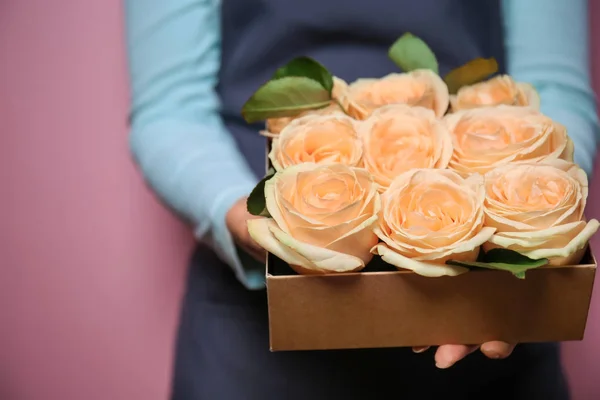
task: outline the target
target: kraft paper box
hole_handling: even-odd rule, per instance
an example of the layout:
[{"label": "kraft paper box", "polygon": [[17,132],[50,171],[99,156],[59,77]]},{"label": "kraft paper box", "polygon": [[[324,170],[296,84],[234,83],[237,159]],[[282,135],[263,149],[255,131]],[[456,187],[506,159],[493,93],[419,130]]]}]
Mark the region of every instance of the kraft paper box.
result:
[{"label": "kraft paper box", "polygon": [[434,278],[420,276],[412,272],[389,271],[379,272],[363,272],[334,275],[308,276],[294,275],[286,264],[272,255],[268,256],[266,278],[269,313],[270,347],[272,351],[395,347],[449,344],[474,344],[494,340],[516,343],[583,340],[596,268],[596,260],[589,250],[580,265],[551,268],[544,267],[528,271],[525,279],[518,279],[505,271],[475,270],[459,276]]},{"label": "kraft paper box", "polygon": [[410,271],[398,271],[376,258],[361,272],[330,275],[298,275],[286,264],[271,254],[267,256],[266,277],[271,351],[314,350],[422,346],[448,344],[474,344],[497,340],[515,343],[569,341],[583,339],[597,264],[594,256],[589,249],[580,265],[557,267],[543,267],[527,271],[526,279],[518,279],[506,271],[474,270],[458,276],[433,278],[420,276]]}]

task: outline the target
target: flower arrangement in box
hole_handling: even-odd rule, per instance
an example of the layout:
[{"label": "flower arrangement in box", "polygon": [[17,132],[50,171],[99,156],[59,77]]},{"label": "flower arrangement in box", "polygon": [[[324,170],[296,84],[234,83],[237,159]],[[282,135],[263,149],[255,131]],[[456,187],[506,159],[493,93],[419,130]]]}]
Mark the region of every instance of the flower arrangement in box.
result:
[{"label": "flower arrangement in box", "polygon": [[298,274],[331,274],[361,271],[376,256],[397,268],[430,277],[455,276],[476,269],[501,269],[524,279],[527,269],[579,264],[591,237],[600,227],[598,220],[583,217],[589,188],[586,174],[573,160],[574,149],[565,127],[539,111],[540,99],[533,87],[504,74],[495,76],[498,66],[494,59],[476,59],[440,77],[435,56],[423,41],[408,33],[391,46],[389,55],[404,72],[347,83],[310,58],[298,57],[276,71],[272,79],[259,88],[244,106],[242,113],[248,122],[267,121],[263,135],[270,139],[270,169],[248,199],[248,212],[263,217],[247,221],[250,234],[259,245],[290,265]]}]

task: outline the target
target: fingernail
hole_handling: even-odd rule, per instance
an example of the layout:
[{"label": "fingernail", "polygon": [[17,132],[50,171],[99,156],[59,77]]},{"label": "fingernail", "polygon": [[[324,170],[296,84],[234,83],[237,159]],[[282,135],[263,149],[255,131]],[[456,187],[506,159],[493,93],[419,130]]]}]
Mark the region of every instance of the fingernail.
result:
[{"label": "fingernail", "polygon": [[417,354],[422,353],[429,349],[429,346],[424,346],[426,347],[415,347],[413,348],[413,352]]},{"label": "fingernail", "polygon": [[495,352],[488,352],[490,351],[486,352],[486,356],[491,359],[500,359],[501,357],[501,355]]},{"label": "fingernail", "polygon": [[454,363],[450,361],[440,361],[436,362],[436,367],[440,369],[446,369],[452,366]]}]

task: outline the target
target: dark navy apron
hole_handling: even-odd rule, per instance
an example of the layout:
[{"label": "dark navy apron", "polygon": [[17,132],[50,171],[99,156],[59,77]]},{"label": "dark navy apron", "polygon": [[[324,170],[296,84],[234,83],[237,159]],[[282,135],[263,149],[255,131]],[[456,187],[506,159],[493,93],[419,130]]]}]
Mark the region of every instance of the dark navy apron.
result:
[{"label": "dark navy apron", "polygon": [[[220,262],[211,250],[201,245],[196,251],[190,267],[178,337],[172,399],[177,400],[257,400],[380,399],[395,398],[404,400],[449,398],[486,400],[491,399],[564,400],[568,398],[557,346],[552,344],[520,345],[508,360],[488,360],[478,351],[448,370],[435,369],[432,349],[423,354],[414,354],[407,348],[367,350],[269,353],[266,292],[249,292],[237,281],[229,267]],[[239,116],[244,101],[280,66],[296,56],[307,55],[320,61],[336,75],[350,82],[360,77],[379,77],[399,70],[387,57],[387,49],[399,36],[408,31],[423,38],[433,49],[438,57],[442,74],[476,57],[495,57],[504,70],[504,56],[500,0],[222,0],[222,64],[218,89],[222,104],[222,117],[257,176],[264,175],[265,140],[257,134],[262,125],[249,126]]]}]

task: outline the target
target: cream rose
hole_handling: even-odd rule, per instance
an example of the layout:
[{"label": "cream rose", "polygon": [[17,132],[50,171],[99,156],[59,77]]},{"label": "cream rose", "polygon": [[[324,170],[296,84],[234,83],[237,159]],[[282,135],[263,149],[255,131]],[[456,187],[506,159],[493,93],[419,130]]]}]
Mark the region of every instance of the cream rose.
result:
[{"label": "cream rose", "polygon": [[289,117],[271,118],[266,120],[266,131],[261,132],[263,135],[269,137],[275,137],[290,123],[296,119],[308,115],[326,115],[344,111],[338,102],[343,92],[347,91],[348,84],[342,79],[337,77],[333,77],[334,85],[332,91],[332,101],[330,105],[323,108],[305,111],[293,117]]},{"label": "cream rose", "polygon": [[358,166],[362,158],[362,143],[357,132],[357,121],[340,112],[326,116],[308,115],[297,119],[285,127],[278,137],[274,138],[269,156],[274,168],[279,171],[290,166],[306,162],[310,162],[318,164],[333,163],[341,163],[351,166]]},{"label": "cream rose", "polygon": [[340,101],[347,114],[357,119],[362,120],[366,118],[377,108],[390,104],[406,104],[412,106],[419,106],[433,110],[437,117],[442,117],[448,108],[449,98],[448,88],[442,79],[435,72],[428,70],[416,70],[409,73],[396,73],[390,74],[380,79],[359,79],[349,85],[347,89],[340,97]]},{"label": "cream rose", "polygon": [[395,104],[382,107],[376,110],[358,127],[363,143],[363,160],[365,168],[373,175],[376,181],[380,186],[380,191],[384,191],[391,183],[393,179],[402,173],[414,168],[446,168],[452,155],[452,138],[447,128],[441,121],[437,119],[433,111],[420,107],[412,107],[401,104]]},{"label": "cream rose", "polygon": [[545,160],[562,158],[569,161],[573,160],[574,145],[568,135],[565,127],[537,111],[522,107],[500,105],[500,106],[459,111],[446,116],[444,120],[453,137],[453,156],[448,166],[462,174],[477,172],[483,174],[498,166],[516,162],[540,162]]},{"label": "cream rose", "polygon": [[374,230],[377,235],[383,242],[375,246],[373,252],[380,255],[384,261],[401,269],[411,270],[421,275],[433,277],[448,275],[452,276],[467,272],[468,268],[445,265],[446,260],[473,261],[477,259],[481,245],[492,237],[496,228],[483,226],[484,218],[483,206],[485,197],[485,190],[482,175],[476,174],[464,178],[452,170],[426,169],[414,169],[397,177],[385,193],[381,195],[382,208],[379,217],[379,223]]},{"label": "cream rose", "polygon": [[289,167],[275,174],[265,185],[266,207],[272,218],[265,218],[249,220],[248,227],[251,237],[262,247],[289,264],[299,274],[319,274],[357,271],[363,269],[372,257],[370,250],[378,240],[372,229],[377,220],[377,214],[380,208],[380,199],[373,178],[366,170],[341,164],[322,165],[306,163]]},{"label": "cream rose", "polygon": [[598,230],[599,224],[597,220],[585,221],[583,215],[588,194],[588,183],[586,173],[575,164],[561,160],[552,160],[545,163],[531,164],[511,164],[497,168],[485,175],[486,195],[485,209],[486,219],[486,226],[496,228],[496,232],[484,246],[486,250],[499,247],[516,251],[533,259],[548,258],[551,265],[570,265],[579,263],[585,251],[590,237]]},{"label": "cream rose", "polygon": [[450,100],[452,111],[482,107],[501,105],[508,105],[528,107],[539,111],[540,103],[540,98],[534,87],[528,83],[516,82],[508,75],[500,75],[489,80],[461,88],[456,95],[451,95]]}]

